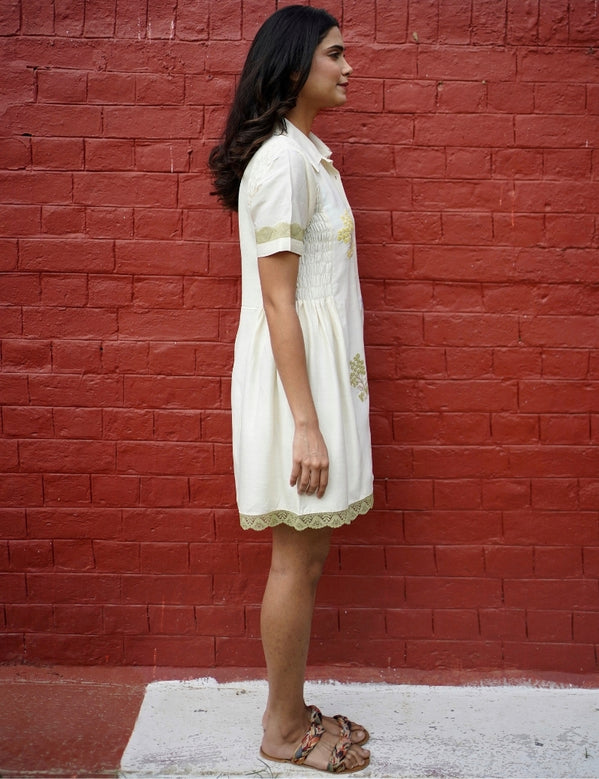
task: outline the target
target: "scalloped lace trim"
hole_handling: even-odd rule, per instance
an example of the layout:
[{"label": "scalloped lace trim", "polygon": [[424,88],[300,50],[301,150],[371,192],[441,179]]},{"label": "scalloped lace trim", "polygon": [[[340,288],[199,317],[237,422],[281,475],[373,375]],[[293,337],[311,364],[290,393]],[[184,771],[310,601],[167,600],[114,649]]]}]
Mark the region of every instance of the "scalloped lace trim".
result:
[{"label": "scalloped lace trim", "polygon": [[261,530],[281,524],[286,524],[297,530],[312,529],[318,529],[326,527],[337,528],[350,523],[359,515],[367,513],[373,506],[373,494],[352,504],[344,510],[337,512],[314,513],[303,515],[298,515],[292,512],[284,510],[275,511],[260,515],[250,515],[240,514],[240,520],[242,529]]}]

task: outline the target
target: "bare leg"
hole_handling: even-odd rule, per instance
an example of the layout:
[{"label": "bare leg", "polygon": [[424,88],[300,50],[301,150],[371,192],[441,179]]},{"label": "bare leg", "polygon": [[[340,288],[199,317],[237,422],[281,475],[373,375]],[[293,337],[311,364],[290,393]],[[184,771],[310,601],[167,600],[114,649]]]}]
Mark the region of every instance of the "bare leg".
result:
[{"label": "bare leg", "polygon": [[[264,736],[262,747],[265,753],[274,757],[290,758],[309,726],[309,717],[304,700],[304,682],[316,590],[329,549],[331,529],[297,531],[285,525],[279,525],[273,529],[273,543],[271,567],[262,606],[261,621],[262,638],[268,673],[269,695],[263,722]],[[335,736],[325,734],[309,762],[325,767],[336,740]],[[358,747],[352,747],[345,760],[349,769],[364,762],[369,753]]]}]

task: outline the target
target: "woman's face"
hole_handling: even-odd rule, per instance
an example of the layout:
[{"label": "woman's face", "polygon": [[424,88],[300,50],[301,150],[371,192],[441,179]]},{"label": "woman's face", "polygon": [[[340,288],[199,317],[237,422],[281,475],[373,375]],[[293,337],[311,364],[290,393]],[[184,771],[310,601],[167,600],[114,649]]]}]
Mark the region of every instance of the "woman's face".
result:
[{"label": "woman's face", "polygon": [[298,97],[298,102],[304,103],[304,107],[316,113],[323,109],[336,107],[344,104],[347,98],[346,93],[348,81],[352,71],[344,56],[345,49],[339,28],[333,26],[316,48],[308,77]]}]

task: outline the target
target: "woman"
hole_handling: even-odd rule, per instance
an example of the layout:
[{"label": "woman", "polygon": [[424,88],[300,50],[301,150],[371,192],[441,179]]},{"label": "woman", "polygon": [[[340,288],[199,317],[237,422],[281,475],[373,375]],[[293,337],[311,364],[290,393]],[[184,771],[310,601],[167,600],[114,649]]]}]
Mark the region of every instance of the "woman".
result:
[{"label": "woman", "polygon": [[268,673],[269,691],[261,753],[266,758],[336,772],[355,772],[368,766],[367,731],[342,716],[323,717],[317,707],[305,705],[303,691],[316,588],[328,553],[332,529],[352,521],[372,506],[372,470],[363,333],[363,314],[356,261],[353,219],[338,174],[330,160],[330,151],[310,130],[318,112],[345,104],[350,72],[338,22],[325,11],[304,6],[289,6],[273,14],[259,30],[248,54],[221,142],[209,156],[217,195],[227,208],[238,211],[242,264],[242,306],[236,343],[232,385],[233,447],[237,499],[242,527],[257,530],[272,528],[272,562],[261,611],[261,632]]}]

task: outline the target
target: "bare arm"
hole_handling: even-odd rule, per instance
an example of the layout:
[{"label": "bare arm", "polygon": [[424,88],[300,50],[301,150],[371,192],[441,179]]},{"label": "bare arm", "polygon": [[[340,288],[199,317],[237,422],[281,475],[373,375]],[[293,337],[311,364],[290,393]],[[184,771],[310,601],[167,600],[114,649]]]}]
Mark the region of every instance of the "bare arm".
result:
[{"label": "bare arm", "polygon": [[299,255],[289,252],[280,252],[273,255],[259,258],[259,272],[264,305],[275,363],[282,382],[295,424],[293,447],[293,458],[290,485],[296,485],[299,493],[316,494],[319,498],[324,495],[328,481],[328,471],[329,465],[327,448],[321,433],[308,377],[303,336],[295,305],[295,295],[299,262]]}]

